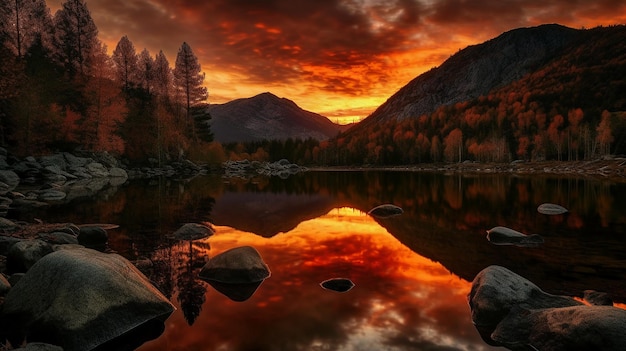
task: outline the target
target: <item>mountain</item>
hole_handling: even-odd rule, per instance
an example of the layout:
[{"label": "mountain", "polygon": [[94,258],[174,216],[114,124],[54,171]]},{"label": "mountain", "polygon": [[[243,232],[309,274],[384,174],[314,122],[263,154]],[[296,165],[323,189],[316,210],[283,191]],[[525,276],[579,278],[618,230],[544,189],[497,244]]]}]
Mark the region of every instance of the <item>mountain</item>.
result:
[{"label": "mountain", "polygon": [[208,105],[208,110],[212,117],[210,124],[215,140],[223,143],[232,142],[240,142],[265,140],[283,140],[289,138],[311,138],[322,140],[336,136],[343,128],[333,123],[325,117],[318,114],[301,109],[292,101],[284,98],[280,98],[270,93],[266,92],[250,98],[237,99],[223,104]]},{"label": "mountain", "polygon": [[419,76],[402,88],[364,120],[319,148],[318,159],[330,165],[359,164],[382,165],[464,161],[495,162],[557,160],[587,160],[605,156],[626,154],[626,32],[626,25],[619,25],[576,30],[558,25],[544,25],[536,27],[512,30],[484,43],[463,49],[436,68]]},{"label": "mountain", "polygon": [[557,55],[578,37],[580,31],[555,24],[549,24],[536,27],[515,29],[504,33],[497,37],[481,44],[470,46],[453,55],[441,65],[415,78],[392,96],[382,105],[355,128],[362,128],[389,119],[403,120],[409,117],[417,117],[434,112],[438,107],[470,100],[486,94],[493,89],[514,82]]}]

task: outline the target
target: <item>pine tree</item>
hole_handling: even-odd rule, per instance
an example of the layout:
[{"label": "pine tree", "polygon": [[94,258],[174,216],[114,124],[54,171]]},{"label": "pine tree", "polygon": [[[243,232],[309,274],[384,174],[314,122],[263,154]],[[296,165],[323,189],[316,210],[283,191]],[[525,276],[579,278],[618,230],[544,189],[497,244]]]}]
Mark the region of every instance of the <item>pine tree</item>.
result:
[{"label": "pine tree", "polygon": [[154,83],[156,94],[169,101],[172,90],[171,88],[173,77],[169,62],[163,52],[164,51],[160,51],[156,57],[154,63]]},{"label": "pine tree", "polygon": [[206,88],[202,85],[205,78],[205,74],[201,72],[201,67],[190,46],[185,41],[178,52],[175,65],[174,74],[175,84],[184,101],[186,109],[186,121],[190,124],[192,131],[192,139],[196,141],[195,123],[191,119],[191,108],[206,100],[208,96]]},{"label": "pine tree", "polygon": [[147,91],[148,95],[153,93],[153,89],[155,74],[155,62],[146,48],[138,55],[138,65],[139,83],[141,88]]},{"label": "pine tree", "polygon": [[54,43],[57,50],[57,59],[65,68],[71,80],[75,77],[78,72],[82,75],[89,73],[91,53],[97,48],[97,37],[98,31],[85,2],[82,0],[67,0],[57,12],[54,17],[54,26],[55,30]]},{"label": "pine tree", "polygon": [[116,67],[117,79],[121,84],[124,90],[127,91],[134,86],[137,80],[136,78],[138,70],[138,59],[134,45],[132,43],[127,36],[123,36],[118,43],[114,51],[112,57]]}]

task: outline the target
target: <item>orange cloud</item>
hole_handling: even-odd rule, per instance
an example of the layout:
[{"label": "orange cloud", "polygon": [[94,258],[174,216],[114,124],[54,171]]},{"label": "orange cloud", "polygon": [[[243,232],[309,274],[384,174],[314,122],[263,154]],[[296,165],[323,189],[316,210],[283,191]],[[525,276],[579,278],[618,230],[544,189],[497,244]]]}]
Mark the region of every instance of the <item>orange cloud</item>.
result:
[{"label": "orange cloud", "polygon": [[[205,72],[210,102],[221,103],[267,91],[293,100],[303,108],[316,112],[326,112],[337,117],[344,111],[361,111],[363,117],[417,75],[441,63],[451,55],[468,45],[482,42],[514,28],[550,23],[558,23],[576,28],[626,23],[626,2],[615,0],[572,2],[568,0],[549,1],[533,0],[490,1],[436,0],[431,1],[411,0],[337,0],[319,1],[277,0],[265,1],[247,0],[183,1],[147,0],[90,0],[88,6],[99,29],[101,39],[112,49],[122,35],[127,35],[139,51],[146,47],[153,55],[162,49],[172,63],[183,40],[188,42],[197,54]],[[53,12],[60,7],[61,0],[47,0]]]}]

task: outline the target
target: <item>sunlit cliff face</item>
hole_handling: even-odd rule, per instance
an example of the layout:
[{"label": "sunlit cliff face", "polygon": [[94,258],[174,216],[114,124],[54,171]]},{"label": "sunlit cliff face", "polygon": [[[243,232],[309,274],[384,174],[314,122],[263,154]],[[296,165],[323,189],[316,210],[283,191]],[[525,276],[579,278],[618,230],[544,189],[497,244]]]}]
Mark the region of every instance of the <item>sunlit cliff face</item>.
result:
[{"label": "sunlit cliff face", "polygon": [[[620,1],[590,1],[574,3],[564,0],[546,2],[537,0],[499,2],[485,1],[429,0],[352,0],[308,1],[278,0],[261,2],[252,0],[228,1],[193,1],[177,2],[161,0],[128,1],[122,0],[91,0],[86,2],[99,31],[99,37],[112,51],[122,36],[127,35],[139,52],[145,47],[154,55],[163,50],[172,65],[182,42],[188,42],[198,57],[205,73],[210,103],[219,103],[255,95],[267,91],[292,100],[305,109],[328,116],[331,120],[346,123],[362,119],[414,77],[441,63],[450,56],[467,45],[478,44],[511,29],[550,23],[557,23],[576,28],[626,23],[626,4]],[[64,0],[47,0],[53,14]]]},{"label": "sunlit cliff face", "polygon": [[[180,311],[187,309],[183,306],[169,319],[165,334],[157,341],[143,345],[142,350],[160,349],[166,345],[169,350],[198,349],[200,344],[208,349],[243,350],[255,345],[255,349],[275,349],[306,350],[315,348],[339,350],[402,350],[412,347],[435,345],[464,346],[479,350],[484,345],[469,321],[466,299],[470,283],[453,276],[442,266],[416,254],[402,244],[371,218],[359,211],[349,208],[338,208],[319,218],[303,222],[290,232],[280,234],[268,239],[227,227],[215,227],[217,233],[193,248],[195,258],[214,256],[233,247],[251,245],[259,251],[271,270],[271,277],[262,283],[256,292],[245,302],[234,302],[203,282],[206,292],[200,313],[190,328]],[[319,285],[321,281],[336,277],[352,279],[356,286],[344,294],[322,289]],[[173,257],[189,257],[190,247],[186,242],[174,249]]]}]

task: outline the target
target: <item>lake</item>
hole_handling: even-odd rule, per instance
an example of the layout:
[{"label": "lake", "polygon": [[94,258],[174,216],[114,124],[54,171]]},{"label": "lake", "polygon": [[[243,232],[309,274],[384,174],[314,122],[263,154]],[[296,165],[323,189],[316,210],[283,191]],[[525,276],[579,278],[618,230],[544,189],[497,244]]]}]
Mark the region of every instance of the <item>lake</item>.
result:
[{"label": "lake", "polygon": [[[19,215],[24,221],[39,217],[48,222],[115,223],[121,227],[109,231],[109,247],[130,260],[149,258],[153,263],[145,273],[177,307],[159,337],[142,345],[138,350],[479,350],[501,349],[487,345],[471,323],[467,297],[474,275],[491,264],[502,265],[530,280],[549,293],[582,296],[583,290],[592,289],[609,293],[618,304],[626,301],[626,184],[602,180],[535,175],[531,177],[496,174],[471,175],[386,171],[310,171],[286,178],[225,179],[210,175],[183,181],[164,180],[134,181],[92,198]],[[226,250],[246,245],[255,247],[271,270],[271,276],[256,287],[243,291],[229,291],[198,279],[198,272],[209,259]],[[524,233],[542,234],[546,243],[537,247],[496,246],[486,241],[486,230],[502,225]],[[187,221],[213,225],[216,234],[203,240],[176,242],[167,237]],[[402,207],[404,214],[386,219],[375,219],[366,214],[372,207],[388,203]],[[356,286],[344,294],[321,288],[321,281],[339,277],[351,279]],[[551,217],[537,213],[538,205],[548,202],[563,205],[571,212]]]}]

